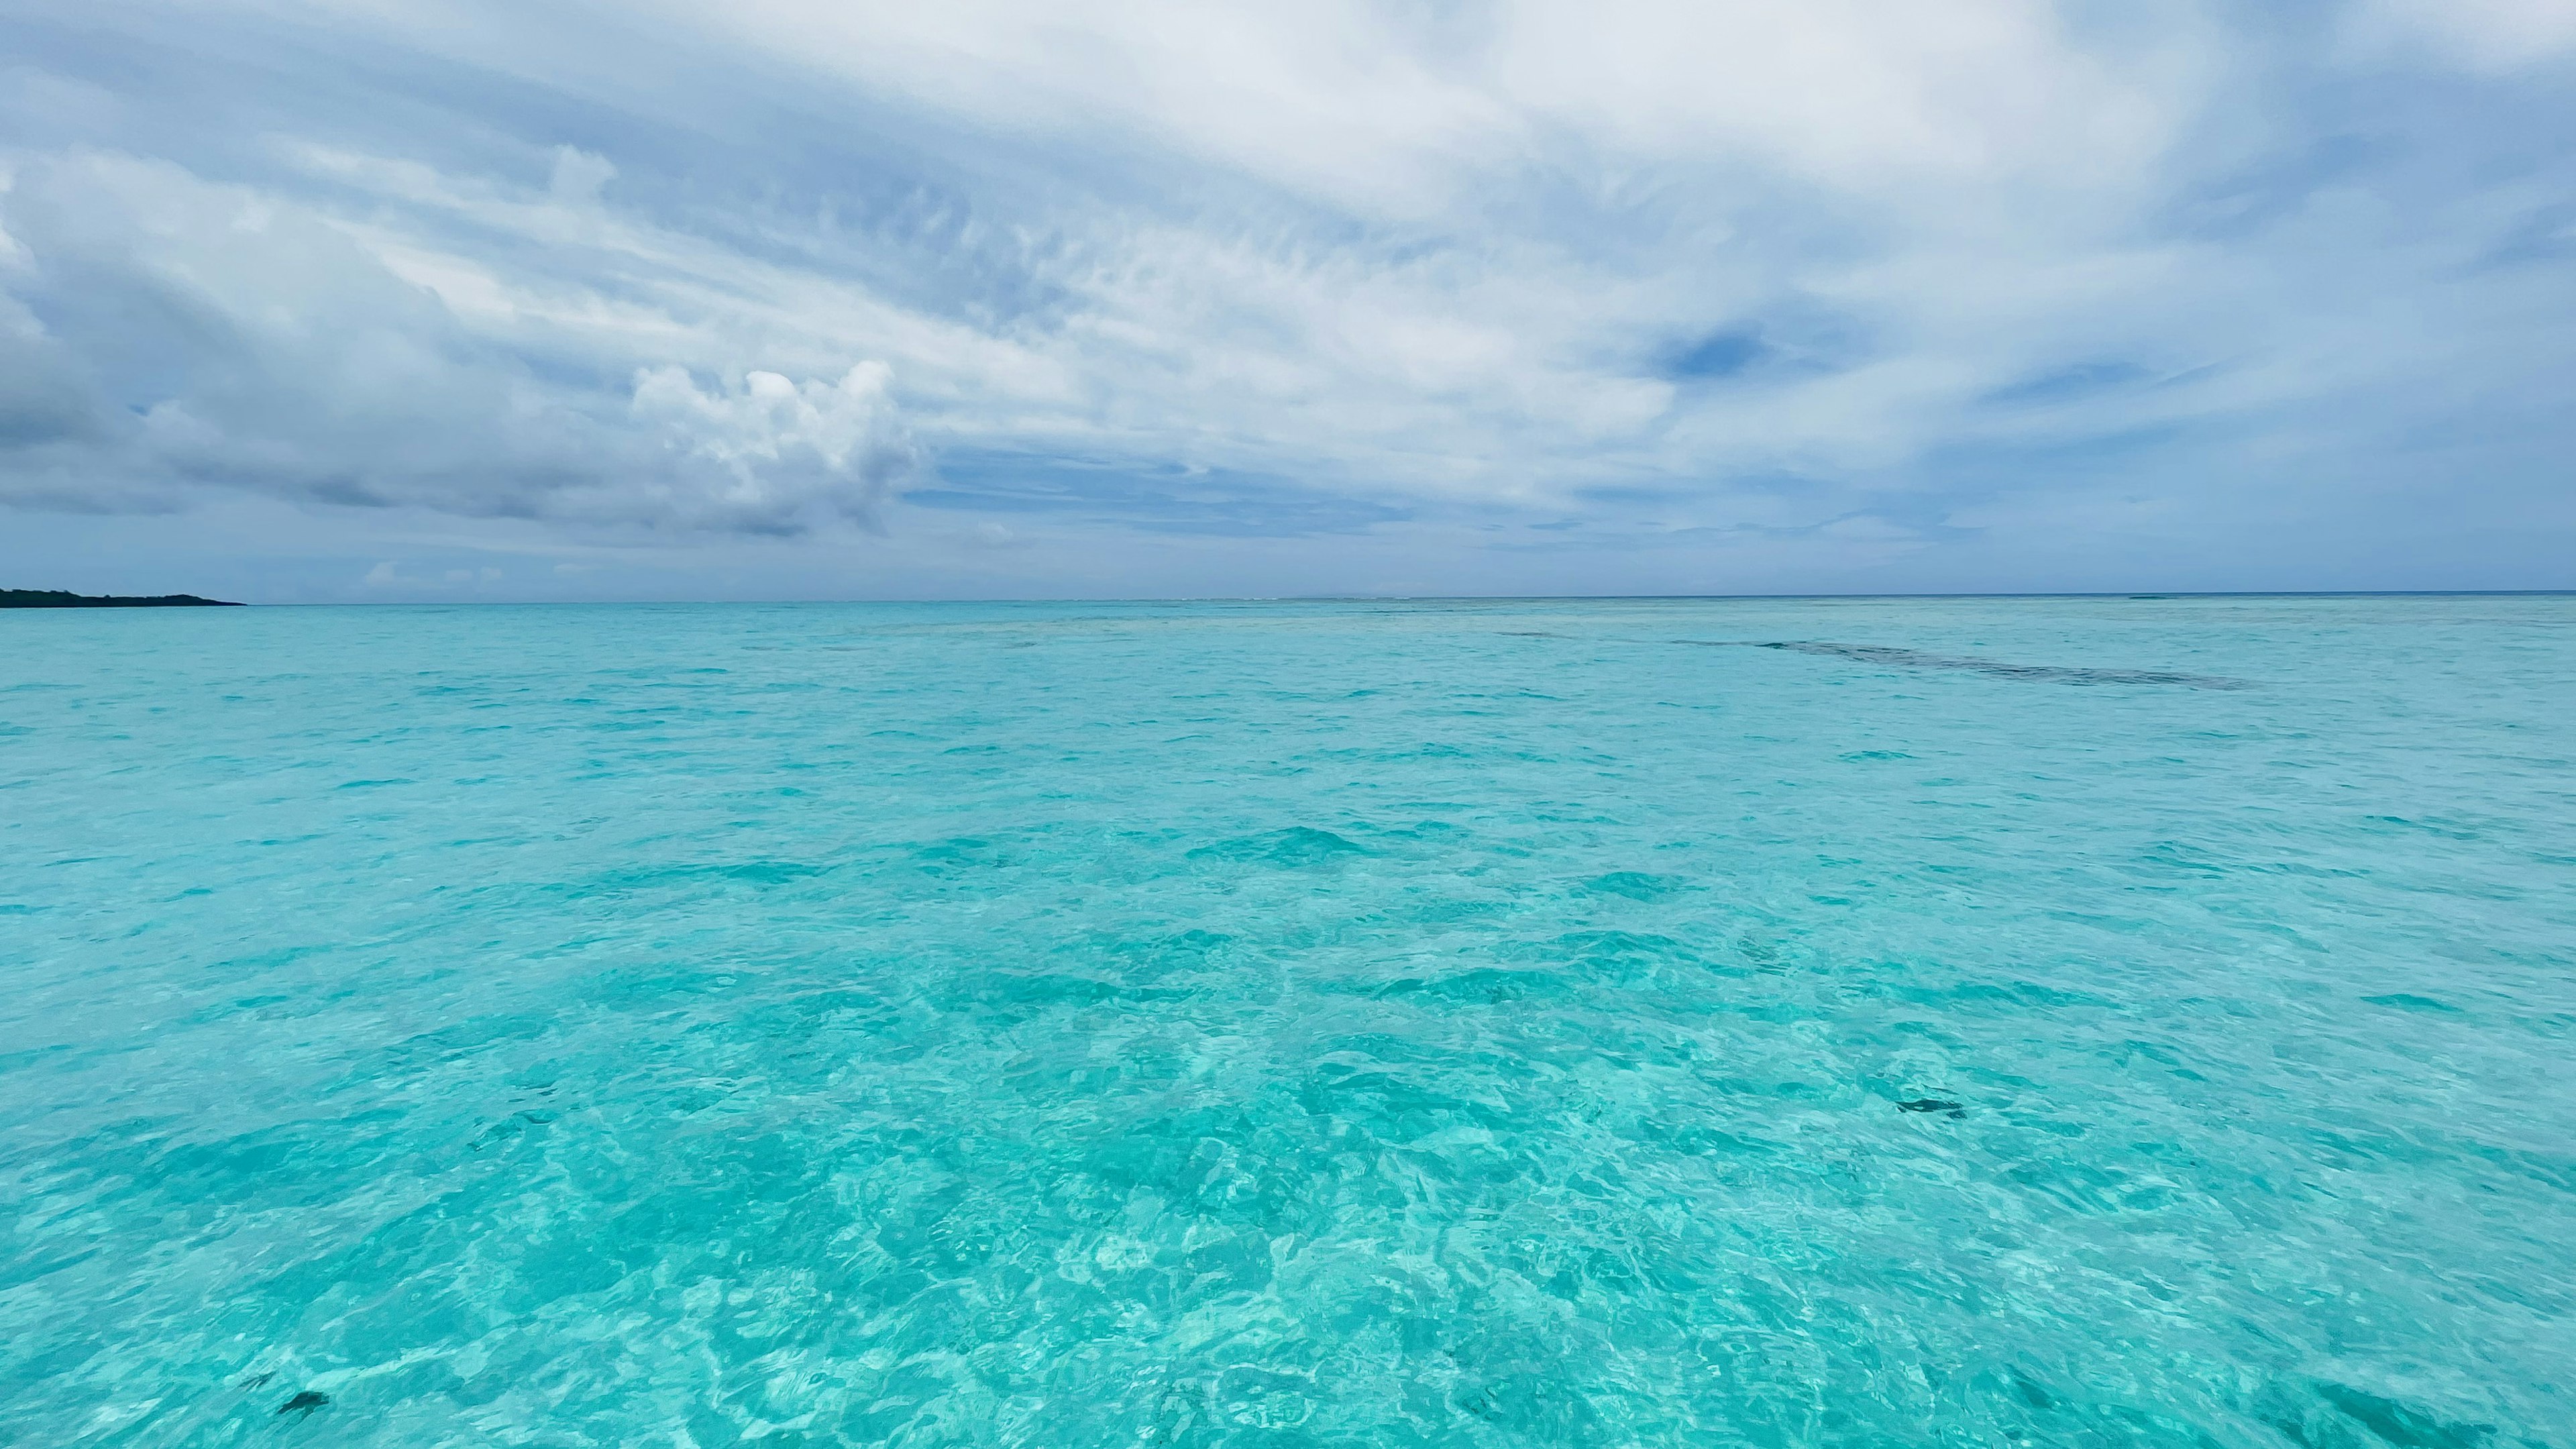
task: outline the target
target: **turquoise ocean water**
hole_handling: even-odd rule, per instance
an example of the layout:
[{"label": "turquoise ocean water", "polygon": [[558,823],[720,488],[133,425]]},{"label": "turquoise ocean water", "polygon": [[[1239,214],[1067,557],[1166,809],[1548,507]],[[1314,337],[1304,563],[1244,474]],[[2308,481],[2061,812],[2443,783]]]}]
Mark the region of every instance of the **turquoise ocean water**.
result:
[{"label": "turquoise ocean water", "polygon": [[0,615],[0,1440],[15,1445],[2130,1445],[2473,1449],[2576,1444],[2576,601],[2532,597],[221,610]]}]

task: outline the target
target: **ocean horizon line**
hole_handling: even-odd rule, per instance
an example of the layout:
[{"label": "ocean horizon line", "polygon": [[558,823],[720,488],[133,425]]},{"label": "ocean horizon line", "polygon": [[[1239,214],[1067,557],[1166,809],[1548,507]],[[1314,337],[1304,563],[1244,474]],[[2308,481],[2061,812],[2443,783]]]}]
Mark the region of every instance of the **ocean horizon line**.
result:
[{"label": "ocean horizon line", "polygon": [[[2576,587],[2523,589],[2159,590],[1599,594],[1346,594],[1115,596],[999,596],[938,598],[835,597],[554,599],[453,599],[238,601],[261,609],[323,609],[673,607],[1113,605],[1404,603],[1427,604],[1545,604],[1670,602],[1961,601],[2063,600],[2154,601],[2250,599],[2576,598]],[[80,612],[66,609],[24,612]]]}]

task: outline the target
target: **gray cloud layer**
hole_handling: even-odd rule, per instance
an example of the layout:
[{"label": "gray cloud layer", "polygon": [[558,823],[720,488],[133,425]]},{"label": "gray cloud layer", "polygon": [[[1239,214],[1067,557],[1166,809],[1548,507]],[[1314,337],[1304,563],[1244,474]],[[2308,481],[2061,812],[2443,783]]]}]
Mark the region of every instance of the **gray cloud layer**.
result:
[{"label": "gray cloud layer", "polygon": [[19,250],[8,322],[15,341],[0,411],[16,461],[0,482],[22,504],[107,511],[175,506],[177,481],[203,481],[324,503],[419,506],[467,515],[789,533],[826,518],[873,520],[912,460],[887,404],[883,364],[859,363],[836,380],[798,382],[754,369],[709,392],[681,366],[637,367],[623,390],[544,374],[543,360],[488,333],[361,236],[310,209],[248,187],[211,185],[168,163],[78,151],[21,168],[0,214]]},{"label": "gray cloud layer", "polygon": [[444,549],[587,559],[593,549],[655,549],[667,568],[774,537],[773,562],[853,591],[1190,591],[1202,575],[1284,585],[1497,588],[2557,584],[2576,545],[2563,399],[2576,374],[2576,131],[2560,98],[2576,54],[2576,8],[2557,0],[2131,12],[2071,4],[1517,5],[1216,11],[1192,4],[851,6],[763,0],[734,7],[447,7],[434,15],[339,3],[17,9],[0,162],[0,523],[28,541],[73,537],[44,519],[287,502],[312,523],[309,568],[342,570],[452,517]]}]

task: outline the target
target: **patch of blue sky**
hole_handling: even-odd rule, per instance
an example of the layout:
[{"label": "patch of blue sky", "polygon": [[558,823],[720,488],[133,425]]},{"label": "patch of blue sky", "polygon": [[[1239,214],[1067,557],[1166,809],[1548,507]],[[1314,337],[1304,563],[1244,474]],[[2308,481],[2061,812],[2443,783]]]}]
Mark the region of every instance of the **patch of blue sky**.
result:
[{"label": "patch of blue sky", "polygon": [[1732,378],[1753,369],[1771,355],[1772,351],[1757,328],[1740,327],[1719,330],[1670,350],[1659,370],[1661,375],[1678,381],[1701,382]]}]

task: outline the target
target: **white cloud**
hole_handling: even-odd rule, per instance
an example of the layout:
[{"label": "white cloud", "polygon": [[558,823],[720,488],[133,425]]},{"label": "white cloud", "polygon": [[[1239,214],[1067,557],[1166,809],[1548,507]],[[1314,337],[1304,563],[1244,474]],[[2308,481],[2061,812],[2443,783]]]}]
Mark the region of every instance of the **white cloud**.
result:
[{"label": "white cloud", "polygon": [[2478,70],[2507,71],[2576,55],[2576,0],[2366,0],[2356,15],[2363,39],[2383,46],[2402,47],[2411,41],[2430,41],[2440,53]]},{"label": "white cloud", "polygon": [[[1070,12],[993,0],[937,8],[764,3],[666,13],[663,45],[811,74],[1051,147],[1190,158],[1214,172],[1175,176],[1181,194],[1230,173],[1355,210],[1371,229],[1337,239],[1291,212],[1262,225],[1065,198],[1018,263],[1060,302],[1047,326],[971,327],[847,273],[755,256],[606,205],[611,161],[557,145],[541,192],[318,144],[291,148],[298,167],[368,198],[331,218],[383,268],[427,290],[476,335],[518,352],[596,357],[653,347],[672,365],[739,377],[756,355],[808,373],[839,369],[853,340],[897,369],[914,431],[930,444],[1196,466],[1453,501],[1536,501],[1640,474],[1885,465],[1937,437],[1944,409],[2051,361],[2026,318],[1959,314],[1940,287],[1890,293],[1878,278],[1947,272],[1949,293],[1991,271],[2098,269],[2106,222],[2131,215],[2202,84],[2183,38],[2085,48],[2046,5],[1829,3],[1783,11],[1627,1],[1583,10],[1525,2],[1450,21],[1359,3],[1313,12],[1226,10],[1139,0]],[[1657,358],[1709,331],[1786,310],[1848,310],[1839,327],[1900,351],[1753,380],[1716,400],[1682,397]],[[442,25],[368,6],[355,11],[425,47],[598,89],[619,42],[502,23]],[[1840,194],[1770,228],[1784,184]],[[725,517],[708,499],[761,493],[737,485],[673,514]],[[459,245],[471,235],[513,237],[513,249]],[[661,452],[729,467],[714,449]]]},{"label": "white cloud", "polygon": [[[2219,7],[2072,7],[2031,0],[1821,0],[1795,7],[1638,1],[1210,7],[1173,1],[741,4],[397,7],[368,0],[139,1],[115,21],[164,39],[239,33],[285,75],[304,53],[358,59],[412,110],[381,124],[346,100],[299,110],[295,85],[203,80],[220,102],[147,135],[151,97],[67,79],[120,147],[22,142],[0,269],[0,492],[44,506],[141,507],[183,481],[607,531],[762,535],[904,517],[891,500],[945,463],[940,505],[973,511],[981,480],[1060,468],[1015,497],[1014,557],[1070,546],[1028,511],[1112,519],[1120,486],[1165,526],[1173,493],[1225,490],[1227,528],[1274,499],[1279,520],[1560,517],[1904,554],[1947,520],[2116,519],[2138,508],[1998,504],[1999,494],[2142,490],[2161,519],[2217,516],[2189,501],[2273,483],[2251,459],[2301,456],[2318,474],[2377,468],[2462,415],[2529,414],[2569,368],[2564,271],[2515,261],[2564,253],[2572,190],[2546,145],[2313,83],[2350,26],[2475,69],[2527,68],[2576,44],[2566,0],[2373,1],[2266,31]],[[2186,440],[2191,467],[2064,455]],[[2408,67],[2378,65],[2336,84],[2405,87]]]},{"label": "white cloud", "polygon": [[[8,225],[22,256],[4,280],[52,319],[48,327],[20,296],[0,299],[0,441],[25,454],[84,447],[98,493],[71,497],[60,470],[27,464],[0,470],[0,486],[29,501],[114,508],[163,484],[213,482],[325,501],[626,526],[792,533],[829,519],[868,521],[913,459],[886,393],[886,366],[862,361],[832,384],[750,369],[733,391],[702,392],[641,335],[594,327],[582,336],[592,368],[629,379],[615,384],[541,379],[523,354],[391,267],[329,217],[269,191],[210,184],[166,163],[87,152],[21,170],[7,198]],[[576,191],[585,202],[604,172],[578,163]]]},{"label": "white cloud", "polygon": [[856,521],[873,522],[894,483],[912,468],[913,458],[893,423],[885,392],[890,370],[880,361],[853,366],[837,383],[795,382],[775,372],[751,371],[737,391],[704,393],[682,368],[666,367],[637,373],[630,410],[648,443],[667,461],[660,477],[679,481],[687,496],[670,500],[669,511],[682,519],[706,518],[745,528],[806,518],[822,509]]},{"label": "white cloud", "polygon": [[1023,0],[963,0],[936,6],[749,0],[717,10],[662,3],[662,19],[718,48],[747,46],[775,63],[1033,137],[1082,136],[1119,149],[1168,150],[1388,218],[1417,219],[1479,204],[1477,186],[1535,163],[1602,167],[1613,175],[1678,159],[1764,169],[1861,191],[2039,175],[2101,183],[2154,156],[2193,111],[2195,20],[2183,11],[2149,38],[2134,29],[2088,47],[2044,0],[1822,0],[1790,7],[1660,0],[1517,0],[1488,7],[1441,9],[1347,1],[1296,7],[1214,7],[1177,0],[1112,0],[1075,9]]},{"label": "white cloud", "polygon": [[567,145],[556,147],[549,191],[552,197],[559,204],[570,206],[585,206],[597,203],[604,187],[617,173],[617,168],[604,158]]}]

